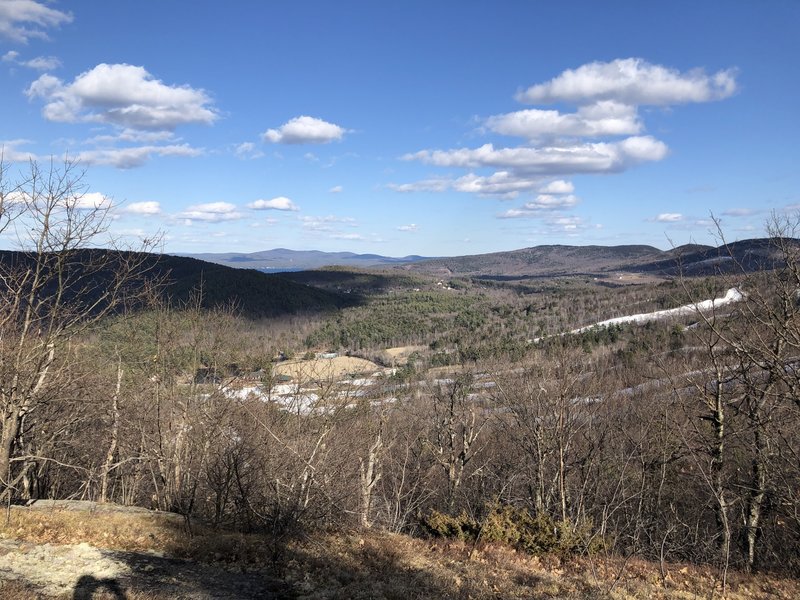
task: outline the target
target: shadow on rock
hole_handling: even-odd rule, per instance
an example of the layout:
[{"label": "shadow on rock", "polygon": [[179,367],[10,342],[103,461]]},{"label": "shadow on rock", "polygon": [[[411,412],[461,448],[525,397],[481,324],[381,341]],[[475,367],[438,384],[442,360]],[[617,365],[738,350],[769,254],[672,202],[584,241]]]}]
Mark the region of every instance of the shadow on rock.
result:
[{"label": "shadow on rock", "polygon": [[73,600],[90,600],[95,598],[95,592],[106,592],[105,598],[110,594],[114,600],[125,600],[126,596],[123,592],[122,588],[116,579],[98,579],[89,575],[85,575],[80,578],[76,584],[73,595]]}]

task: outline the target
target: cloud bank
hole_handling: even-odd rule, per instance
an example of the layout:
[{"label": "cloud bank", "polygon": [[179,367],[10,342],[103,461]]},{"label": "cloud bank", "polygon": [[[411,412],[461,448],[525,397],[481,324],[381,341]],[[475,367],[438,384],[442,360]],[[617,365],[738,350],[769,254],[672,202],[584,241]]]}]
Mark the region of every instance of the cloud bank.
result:
[{"label": "cloud bank", "polygon": [[472,168],[487,167],[512,169],[521,173],[547,175],[618,172],[641,162],[660,160],[666,156],[668,150],[665,144],[650,136],[627,138],[619,142],[609,143],[588,143],[566,147],[553,146],[540,148],[530,147],[496,148],[490,143],[474,149],[465,148],[445,151],[437,150],[425,150],[404,156],[403,160],[418,160],[435,166]]},{"label": "cloud bank", "polygon": [[[490,141],[479,146],[448,149],[425,149],[403,155],[401,159],[449,169],[469,169],[469,173],[459,177],[449,175],[389,186],[399,192],[440,192],[452,190],[509,199],[524,193],[538,194],[522,206],[498,214],[498,218],[542,217],[552,226],[569,232],[580,229],[585,225],[574,217],[544,217],[556,211],[565,211],[579,203],[572,184],[567,178],[571,176],[620,173],[645,163],[661,161],[669,155],[669,148],[664,142],[648,134],[639,110],[640,106],[665,106],[723,100],[737,92],[736,71],[728,68],[709,75],[699,68],[684,72],[637,58],[626,58],[605,62],[593,62],[565,71],[548,81],[534,85],[516,94],[516,100],[526,103],[574,105],[574,112],[543,108],[533,108],[490,116],[482,121],[481,132],[519,138],[520,144],[507,146]],[[672,222],[675,215],[664,212],[657,220]]]},{"label": "cloud bank", "polygon": [[201,155],[203,151],[185,144],[178,145],[150,145],[121,148],[112,148],[82,151],[78,153],[77,159],[81,164],[90,165],[100,165],[111,166],[122,169],[127,169],[141,166],[154,156],[193,157]]}]

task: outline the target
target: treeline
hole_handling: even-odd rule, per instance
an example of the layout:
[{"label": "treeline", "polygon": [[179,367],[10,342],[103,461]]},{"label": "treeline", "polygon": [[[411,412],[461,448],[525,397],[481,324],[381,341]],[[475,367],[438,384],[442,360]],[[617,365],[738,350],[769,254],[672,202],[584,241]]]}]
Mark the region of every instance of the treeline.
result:
[{"label": "treeline", "polygon": [[[531,340],[560,334],[580,326],[586,326],[599,321],[636,312],[648,312],[680,305],[691,295],[712,298],[721,292],[722,283],[704,279],[688,282],[685,290],[673,282],[652,285],[607,289],[582,281],[564,280],[529,288],[518,285],[493,284],[488,286],[479,281],[462,282],[458,288],[447,289],[428,283],[428,288],[414,289],[395,288],[389,293],[373,296],[361,306],[345,308],[327,317],[305,337],[297,339],[307,348],[325,349],[347,352],[379,351],[388,347],[425,344],[438,353],[432,366],[503,357],[516,360],[526,355]],[[591,345],[606,342],[609,334],[615,335],[619,329],[593,331],[582,337]]]}]

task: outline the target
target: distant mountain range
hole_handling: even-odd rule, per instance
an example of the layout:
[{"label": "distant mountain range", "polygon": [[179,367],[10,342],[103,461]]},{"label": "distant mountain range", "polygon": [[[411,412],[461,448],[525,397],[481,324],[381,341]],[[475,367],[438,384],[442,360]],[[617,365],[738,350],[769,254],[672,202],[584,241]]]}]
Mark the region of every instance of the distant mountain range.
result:
[{"label": "distant mountain range", "polygon": [[297,251],[281,248],[251,253],[215,253],[193,254],[193,258],[230,267],[262,270],[266,272],[297,271],[317,269],[328,266],[337,266],[355,268],[364,268],[385,267],[413,263],[428,258],[414,255],[398,258],[383,256],[375,254],[359,254],[347,252]]},{"label": "distant mountain range", "polygon": [[545,245],[510,251],[464,256],[432,258],[415,255],[396,258],[372,254],[360,254],[345,252],[298,251],[279,249],[250,253],[195,254],[193,258],[230,267],[256,269],[269,272],[313,270],[328,266],[363,269],[385,268],[391,267],[417,273],[442,277],[461,276],[508,280],[537,277],[553,277],[577,275],[596,275],[607,276],[614,273],[636,273],[666,276],[682,273],[688,275],[703,275],[728,270],[736,264],[748,270],[772,268],[776,259],[775,249],[769,239],[751,239],[717,247],[695,244],[689,244],[665,251],[648,245],[588,246]]},{"label": "distant mountain range", "polygon": [[[606,276],[617,273],[634,273],[667,276],[682,274],[690,276],[707,275],[739,269],[749,271],[774,268],[780,261],[780,256],[772,242],[767,239],[751,239],[716,247],[692,244],[682,246],[666,251],[647,245],[586,246],[547,245],[511,251],[477,255],[423,260],[402,267],[409,271],[439,276],[466,276],[490,279],[515,279],[580,275]],[[787,240],[793,244],[800,247],[800,240]]]},{"label": "distant mountain range", "polygon": [[[617,279],[620,274],[635,273],[659,277],[683,274],[688,276],[707,275],[723,272],[752,271],[780,267],[783,263],[781,254],[770,239],[754,239],[736,242],[723,246],[686,245],[667,251],[644,245],[608,246],[541,246],[505,252],[445,258],[426,258],[418,256],[392,258],[369,254],[310,252],[279,250],[250,254],[202,255],[213,257],[227,257],[229,264],[247,268],[234,268],[193,258],[151,254],[142,256],[144,275],[127,283],[131,289],[141,287],[147,277],[165,281],[159,292],[166,301],[179,304],[187,300],[194,290],[202,289],[202,304],[208,307],[232,303],[245,316],[257,318],[297,313],[329,312],[364,302],[363,296],[390,289],[415,287],[428,276],[507,280],[588,275],[606,280]],[[92,271],[88,285],[69,286],[63,291],[80,306],[91,306],[113,279],[115,264],[127,261],[128,253],[98,249],[71,251],[67,265],[67,280],[79,278],[86,265],[104,263],[104,270]],[[0,251],[0,271],[24,273],[32,267],[35,256],[24,252]],[[308,270],[304,273],[268,274],[253,268],[260,265],[265,270]],[[800,252],[800,240],[786,239],[789,250]],[[321,266],[337,265],[340,269],[307,271]]]}]

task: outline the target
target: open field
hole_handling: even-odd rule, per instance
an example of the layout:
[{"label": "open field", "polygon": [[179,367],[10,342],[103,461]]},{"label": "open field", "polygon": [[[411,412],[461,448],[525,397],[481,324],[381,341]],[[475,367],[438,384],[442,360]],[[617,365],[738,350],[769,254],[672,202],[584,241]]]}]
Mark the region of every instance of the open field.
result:
[{"label": "open field", "polygon": [[388,348],[383,351],[391,361],[397,364],[401,364],[407,361],[410,355],[416,352],[424,352],[428,350],[428,346],[416,345],[412,345],[406,346]]},{"label": "open field", "polygon": [[373,373],[383,368],[373,362],[357,357],[338,356],[333,358],[317,358],[310,360],[293,360],[277,363],[273,369],[275,375],[291,377],[295,381],[323,380],[338,379],[346,376]]}]

